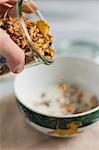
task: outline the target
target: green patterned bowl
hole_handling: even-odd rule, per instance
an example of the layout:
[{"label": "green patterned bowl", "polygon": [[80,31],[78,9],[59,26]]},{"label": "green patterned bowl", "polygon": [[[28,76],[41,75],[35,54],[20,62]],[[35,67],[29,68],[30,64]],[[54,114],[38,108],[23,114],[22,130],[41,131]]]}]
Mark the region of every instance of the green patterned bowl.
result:
[{"label": "green patterned bowl", "polygon": [[17,104],[19,109],[30,125],[42,132],[51,136],[63,137],[67,137],[77,135],[81,133],[85,130],[85,128],[98,121],[99,119],[99,107],[83,113],[72,115],[67,115],[59,117],[59,116],[51,114],[52,115],[47,115],[47,113],[43,113],[39,111],[37,107],[33,110],[33,100],[38,93],[47,87],[52,84],[55,84],[59,82],[62,76],[64,76],[66,81],[73,83],[75,83],[92,91],[92,93],[97,94],[95,95],[99,96],[99,65],[91,60],[84,59],[75,57],[63,56],[65,57],[57,57],[56,62],[50,66],[41,65],[36,67],[27,69],[25,70],[20,74],[16,77],[14,86],[15,88],[15,92]]}]

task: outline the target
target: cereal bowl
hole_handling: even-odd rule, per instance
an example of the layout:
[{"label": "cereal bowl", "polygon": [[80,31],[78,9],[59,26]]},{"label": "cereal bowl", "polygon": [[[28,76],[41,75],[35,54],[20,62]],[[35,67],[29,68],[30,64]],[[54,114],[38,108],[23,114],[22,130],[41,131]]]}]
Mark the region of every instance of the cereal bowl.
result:
[{"label": "cereal bowl", "polygon": [[16,101],[19,109],[22,114],[28,123],[35,128],[40,131],[51,136],[62,137],[68,137],[78,135],[83,132],[86,128],[98,121],[99,117],[99,105],[95,108],[82,113],[65,115],[60,115],[52,113],[49,113],[45,111],[40,110],[40,108],[36,105],[34,105],[34,101],[39,98],[38,96],[42,91],[47,90],[48,93],[47,87],[48,87],[54,84],[58,84],[60,82],[60,78],[64,76],[64,80],[68,82],[69,83],[75,83],[81,87],[89,90],[93,93],[99,97],[99,65],[91,60],[81,58],[66,56],[60,56],[62,57],[57,57],[55,63],[49,66],[42,65],[34,67],[35,68],[29,68],[25,70],[15,78],[14,89],[15,89]]}]

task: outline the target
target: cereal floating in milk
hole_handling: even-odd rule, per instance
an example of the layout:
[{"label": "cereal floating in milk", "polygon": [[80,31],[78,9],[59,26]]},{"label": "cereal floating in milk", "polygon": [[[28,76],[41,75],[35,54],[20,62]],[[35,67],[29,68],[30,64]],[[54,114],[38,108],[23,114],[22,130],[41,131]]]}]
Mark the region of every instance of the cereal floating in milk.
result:
[{"label": "cereal floating in milk", "polygon": [[37,106],[39,111],[44,113],[51,114],[60,115],[58,116],[65,115],[76,114],[85,112],[94,108],[98,106],[99,106],[99,98],[97,96],[89,94],[85,91],[80,88],[76,85],[75,84],[69,85],[64,82],[58,85],[54,85],[50,87],[49,88],[49,89],[41,93],[40,99],[39,101],[35,101],[35,105]]}]

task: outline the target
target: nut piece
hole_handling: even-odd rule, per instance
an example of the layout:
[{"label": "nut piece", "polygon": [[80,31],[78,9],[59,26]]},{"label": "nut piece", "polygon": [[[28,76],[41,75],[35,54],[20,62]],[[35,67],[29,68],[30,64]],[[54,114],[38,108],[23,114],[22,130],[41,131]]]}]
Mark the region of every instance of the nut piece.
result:
[{"label": "nut piece", "polygon": [[61,83],[59,86],[60,88],[63,93],[68,91],[68,87],[65,83]]},{"label": "nut piece", "polygon": [[92,96],[90,99],[90,103],[92,108],[94,108],[98,106],[99,105],[99,101],[97,97],[98,96]]},{"label": "nut piece", "polygon": [[44,35],[46,35],[49,31],[49,29],[48,22],[43,20],[40,20],[36,22],[36,25],[41,33]]},{"label": "nut piece", "polygon": [[3,24],[3,21],[1,19],[0,21],[0,26],[4,25]]},{"label": "nut piece", "polygon": [[46,100],[40,103],[42,105],[46,105],[44,106],[49,107],[49,101]]},{"label": "nut piece", "polygon": [[63,104],[63,106],[61,106],[61,110],[63,113],[67,112],[72,114],[74,112],[74,108],[73,104],[69,103],[71,104]]}]

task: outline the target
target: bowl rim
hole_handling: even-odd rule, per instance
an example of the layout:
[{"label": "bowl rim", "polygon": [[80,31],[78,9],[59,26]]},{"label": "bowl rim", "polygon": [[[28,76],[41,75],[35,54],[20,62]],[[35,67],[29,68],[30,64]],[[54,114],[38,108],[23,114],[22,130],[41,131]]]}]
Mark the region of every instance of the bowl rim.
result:
[{"label": "bowl rim", "polygon": [[[43,112],[37,111],[39,110],[34,110],[32,107],[28,106],[24,103],[23,102],[21,99],[21,97],[20,99],[16,93],[16,89],[17,75],[16,76],[14,80],[14,91],[16,99],[24,106],[31,111],[36,113],[47,117],[60,118],[60,119],[63,118],[74,118],[83,116],[88,115],[95,112],[99,110],[99,106],[97,106],[97,107],[85,112],[76,114],[64,115],[59,116],[55,114],[48,114]],[[89,62],[93,63],[97,65],[99,65],[99,63],[98,63],[93,60],[89,58],[88,60],[88,58],[84,58],[76,56],[66,55],[60,55],[56,57],[59,59],[63,58],[61,57],[67,58],[65,57],[69,58],[73,57],[71,58],[76,58],[88,61]]]}]

